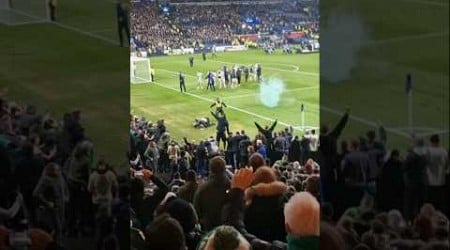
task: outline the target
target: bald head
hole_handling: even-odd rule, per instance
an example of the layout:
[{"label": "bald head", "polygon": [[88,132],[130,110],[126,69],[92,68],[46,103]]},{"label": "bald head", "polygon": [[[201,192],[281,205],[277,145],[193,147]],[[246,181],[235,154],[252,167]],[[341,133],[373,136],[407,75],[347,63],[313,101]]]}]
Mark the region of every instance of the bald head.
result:
[{"label": "bald head", "polygon": [[304,236],[319,236],[320,226],[320,206],[318,202],[315,197],[308,192],[300,192],[293,195],[290,199],[285,205],[284,209],[285,223],[287,231],[290,235],[297,237]]}]

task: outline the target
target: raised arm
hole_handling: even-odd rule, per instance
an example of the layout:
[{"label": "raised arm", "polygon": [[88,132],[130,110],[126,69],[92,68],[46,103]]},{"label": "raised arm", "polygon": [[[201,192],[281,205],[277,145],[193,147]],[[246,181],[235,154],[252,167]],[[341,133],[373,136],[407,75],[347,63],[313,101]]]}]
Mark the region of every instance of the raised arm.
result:
[{"label": "raised arm", "polygon": [[277,124],[278,120],[276,119],[269,129],[270,131],[271,132],[272,132]]},{"label": "raised arm", "polygon": [[235,227],[239,232],[245,231],[245,227],[243,218],[244,216],[244,190],[249,187],[253,178],[253,172],[252,168],[242,168],[237,171],[233,177],[231,183],[231,187],[227,201],[223,208],[222,213],[222,221],[225,225],[229,225]]},{"label": "raised arm", "polygon": [[349,115],[349,111],[347,110],[344,115],[340,120],[334,129],[330,132],[330,136],[337,138],[339,137],[345,127],[347,122],[348,122]]},{"label": "raised arm", "polygon": [[183,138],[183,139],[186,145],[191,149],[192,149],[192,144],[189,142],[188,141],[186,137]]},{"label": "raised arm", "polygon": [[10,219],[14,217],[19,211],[22,206],[23,199],[20,193],[19,193],[16,198],[15,202],[14,203],[11,207],[7,209],[0,207],[0,215],[1,217],[5,217],[8,219]]},{"label": "raised arm", "polygon": [[265,130],[256,122],[254,122],[255,125],[259,131],[259,132],[263,132]]},{"label": "raised arm", "polygon": [[384,146],[385,144],[386,146],[387,139],[387,135],[386,130],[383,125],[380,125],[378,133],[379,135],[380,140]]},{"label": "raised arm", "polygon": [[166,183],[156,176],[152,174],[150,178],[150,180],[159,188],[155,191],[154,195],[155,199],[156,199],[158,204],[161,202],[169,191],[169,188]]}]

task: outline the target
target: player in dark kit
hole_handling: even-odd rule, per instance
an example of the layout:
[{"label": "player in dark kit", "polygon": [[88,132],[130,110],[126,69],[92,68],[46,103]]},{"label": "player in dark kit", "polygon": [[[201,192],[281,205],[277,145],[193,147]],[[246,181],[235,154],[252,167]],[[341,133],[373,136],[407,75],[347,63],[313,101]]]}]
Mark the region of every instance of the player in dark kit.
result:
[{"label": "player in dark kit", "polygon": [[180,90],[182,93],[183,91],[186,92],[185,81],[185,77],[183,73],[181,71],[179,74]]},{"label": "player in dark kit", "polygon": [[249,75],[249,71],[248,67],[244,67],[244,74],[245,82],[248,82]]},{"label": "player in dark kit", "polygon": [[189,57],[189,63],[190,67],[193,67],[194,65],[194,57],[190,56],[192,57]]},{"label": "player in dark kit", "polygon": [[215,91],[214,80],[214,76],[212,72],[210,71],[209,71],[205,79],[207,79],[207,90],[210,89],[214,91]]},{"label": "player in dark kit", "polygon": [[257,76],[257,80],[260,81],[261,80],[261,76],[262,72],[261,66],[259,63],[257,66],[256,72]]},{"label": "player in dark kit", "polygon": [[206,51],[204,50],[203,49],[202,54],[203,61],[206,61]]},{"label": "player in dark kit", "polygon": [[48,0],[48,7],[50,16],[49,17],[52,22],[56,21],[56,14],[57,0]]},{"label": "player in dark kit", "polygon": [[125,11],[124,6],[120,1],[116,1],[116,13],[117,17],[118,31],[120,46],[123,47],[124,45],[123,36],[122,32],[125,31],[128,41],[130,41],[130,34],[129,25],[128,14],[126,10]]},{"label": "player in dark kit", "polygon": [[225,83],[228,87],[229,81],[229,73],[228,75],[227,67],[225,66],[223,66],[224,77]]},{"label": "player in dark kit", "polygon": [[217,120],[217,128],[216,126],[217,131],[216,136],[216,140],[219,146],[221,140],[223,143],[223,147],[225,150],[226,146],[226,134],[225,134],[229,129],[228,130],[229,125],[225,115],[223,112],[223,111],[216,114],[212,112],[211,113],[213,117]]},{"label": "player in dark kit", "polygon": [[241,78],[242,72],[240,68],[237,68],[236,72],[236,76],[238,84],[239,86],[241,83]]}]

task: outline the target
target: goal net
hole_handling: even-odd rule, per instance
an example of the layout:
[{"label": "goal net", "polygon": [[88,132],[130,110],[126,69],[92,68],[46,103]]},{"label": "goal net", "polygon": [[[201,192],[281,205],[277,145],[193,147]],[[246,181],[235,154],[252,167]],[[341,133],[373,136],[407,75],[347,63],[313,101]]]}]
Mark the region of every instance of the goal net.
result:
[{"label": "goal net", "polygon": [[48,0],[0,0],[0,23],[8,25],[16,25],[32,23],[40,23],[48,21]]},{"label": "goal net", "polygon": [[130,80],[131,84],[146,83],[152,82],[151,73],[150,59],[147,58],[131,57],[130,64]]}]

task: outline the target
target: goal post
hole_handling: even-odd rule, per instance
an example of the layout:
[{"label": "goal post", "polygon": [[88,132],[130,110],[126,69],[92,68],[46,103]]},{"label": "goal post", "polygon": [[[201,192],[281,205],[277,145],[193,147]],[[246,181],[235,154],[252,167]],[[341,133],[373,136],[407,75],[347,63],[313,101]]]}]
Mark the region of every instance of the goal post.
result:
[{"label": "goal post", "polygon": [[135,57],[131,57],[130,62],[130,83],[133,84],[148,83],[152,82],[152,71],[149,58]]}]

